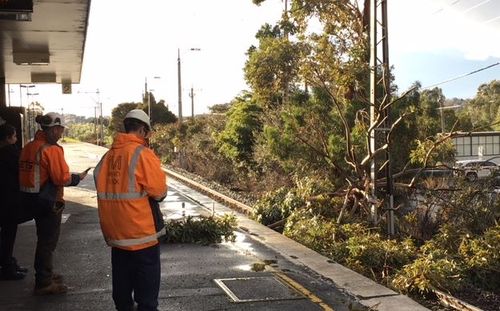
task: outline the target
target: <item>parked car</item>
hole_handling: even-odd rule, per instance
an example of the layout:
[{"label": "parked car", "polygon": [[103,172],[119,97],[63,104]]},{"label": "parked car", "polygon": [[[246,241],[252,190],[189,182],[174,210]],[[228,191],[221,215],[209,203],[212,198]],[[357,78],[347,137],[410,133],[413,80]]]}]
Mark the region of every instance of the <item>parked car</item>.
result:
[{"label": "parked car", "polygon": [[457,161],[454,169],[457,175],[461,176],[465,176],[469,181],[474,181],[480,178],[489,177],[493,175],[500,167],[494,162],[485,160],[474,159],[476,160],[465,160]]}]

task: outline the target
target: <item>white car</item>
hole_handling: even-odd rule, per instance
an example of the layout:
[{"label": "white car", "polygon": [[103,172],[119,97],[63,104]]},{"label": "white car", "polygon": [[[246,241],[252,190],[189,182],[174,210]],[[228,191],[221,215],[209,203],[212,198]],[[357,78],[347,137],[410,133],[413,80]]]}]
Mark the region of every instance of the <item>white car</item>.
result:
[{"label": "white car", "polygon": [[475,159],[477,160],[465,160],[457,161],[456,164],[455,170],[460,176],[464,176],[470,181],[474,181],[480,178],[489,177],[493,175],[495,171],[499,170],[499,166],[495,163],[491,161],[483,160]]}]

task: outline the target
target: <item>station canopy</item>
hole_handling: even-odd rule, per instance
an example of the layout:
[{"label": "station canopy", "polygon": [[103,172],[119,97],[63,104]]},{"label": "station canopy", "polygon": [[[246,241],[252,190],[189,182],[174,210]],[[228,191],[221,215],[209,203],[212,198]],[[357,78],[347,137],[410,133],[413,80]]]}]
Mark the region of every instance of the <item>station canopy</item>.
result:
[{"label": "station canopy", "polygon": [[90,4],[91,0],[0,0],[0,78],[4,78],[3,83],[10,84],[33,83],[79,83],[81,74],[86,35],[88,24]]}]

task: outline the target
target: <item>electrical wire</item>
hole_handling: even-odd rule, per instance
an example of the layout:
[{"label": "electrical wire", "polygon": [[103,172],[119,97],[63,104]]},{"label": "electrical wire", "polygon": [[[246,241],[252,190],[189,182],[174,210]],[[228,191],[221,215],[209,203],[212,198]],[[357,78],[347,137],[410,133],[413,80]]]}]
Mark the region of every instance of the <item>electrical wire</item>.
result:
[{"label": "electrical wire", "polygon": [[491,1],[492,0],[485,0],[463,11],[462,14],[465,14],[472,10],[476,9],[476,8],[481,6]]},{"label": "electrical wire", "polygon": [[[432,15],[435,15],[442,12],[443,10],[444,12],[444,6],[440,7],[439,9],[432,13]],[[448,5],[447,6],[451,7],[459,3],[462,0],[456,0]]]},{"label": "electrical wire", "polygon": [[487,66],[473,71],[444,81],[428,86],[421,88],[424,89],[429,89],[443,84],[457,80],[474,74],[488,69],[494,67],[498,65],[500,65],[500,62],[498,62]]}]

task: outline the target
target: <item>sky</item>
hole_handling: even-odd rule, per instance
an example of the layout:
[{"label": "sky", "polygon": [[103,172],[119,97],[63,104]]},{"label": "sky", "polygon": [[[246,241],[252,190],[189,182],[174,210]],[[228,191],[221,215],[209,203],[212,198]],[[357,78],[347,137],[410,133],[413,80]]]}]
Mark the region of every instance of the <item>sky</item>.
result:
[{"label": "sky", "polygon": [[[89,23],[80,84],[73,84],[73,95],[62,95],[60,85],[37,85],[31,100],[37,100],[49,111],[54,111],[89,116],[93,116],[97,103],[102,101],[103,115],[110,115],[112,108],[123,102],[141,102],[146,82],[157,100],[164,99],[172,112],[178,112],[177,80],[177,55],[179,50],[181,59],[183,116],[191,116],[190,88],[194,90],[195,114],[206,113],[209,106],[228,102],[248,87],[244,80],[243,69],[249,45],[257,45],[255,34],[263,23],[274,23],[280,18],[284,5],[283,0],[268,0],[259,6],[254,5],[251,0],[140,0],[92,0],[90,12]],[[390,65],[394,66],[395,81],[401,93],[418,80],[424,88],[500,62],[500,0],[388,0]],[[500,65],[440,86],[447,98],[473,98],[479,85],[500,78]],[[11,85],[12,105],[18,105],[19,89]]]}]

